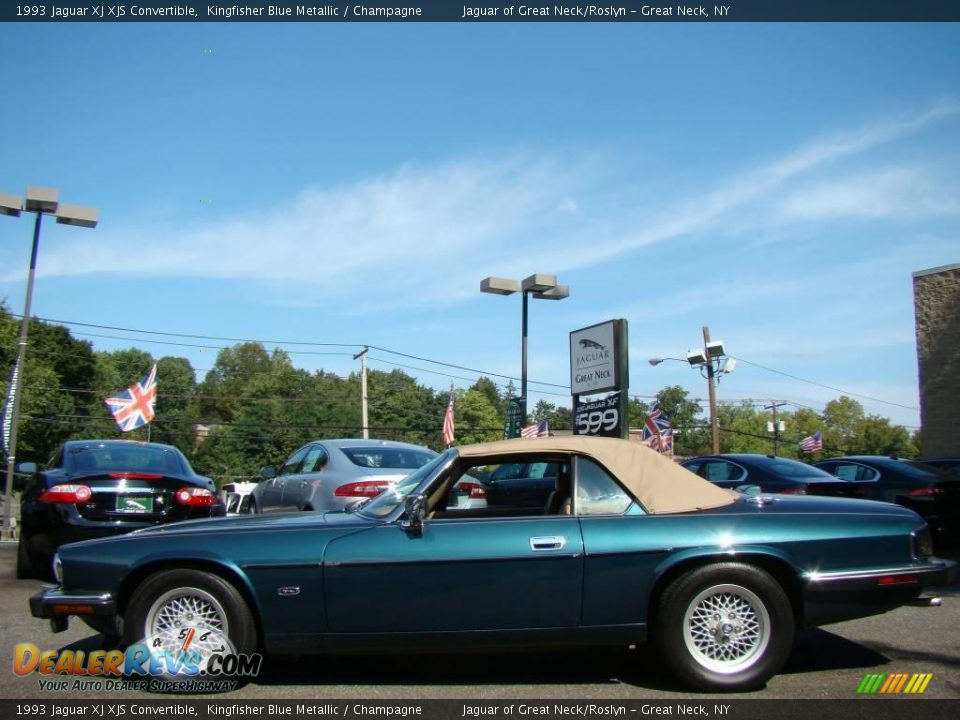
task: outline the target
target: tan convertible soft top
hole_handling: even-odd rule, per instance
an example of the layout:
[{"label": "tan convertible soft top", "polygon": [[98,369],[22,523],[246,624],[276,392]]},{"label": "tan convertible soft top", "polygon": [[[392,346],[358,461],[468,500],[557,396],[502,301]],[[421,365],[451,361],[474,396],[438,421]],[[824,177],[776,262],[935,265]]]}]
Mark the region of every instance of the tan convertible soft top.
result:
[{"label": "tan convertible soft top", "polygon": [[620,439],[583,436],[556,436],[530,439],[514,439],[462,446],[457,449],[462,458],[504,456],[529,452],[572,454],[590,457],[616,476],[637,498],[648,513],[655,514],[686,512],[723,506],[736,502],[736,492],[719,488],[644,445]]}]

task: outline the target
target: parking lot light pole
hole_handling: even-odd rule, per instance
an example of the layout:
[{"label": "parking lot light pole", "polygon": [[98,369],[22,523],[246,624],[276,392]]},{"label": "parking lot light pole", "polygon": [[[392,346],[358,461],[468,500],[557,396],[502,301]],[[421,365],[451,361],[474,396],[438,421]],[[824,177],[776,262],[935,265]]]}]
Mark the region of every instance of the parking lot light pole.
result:
[{"label": "parking lot light pole", "polygon": [[97,225],[98,211],[91,207],[63,204],[58,202],[58,190],[52,188],[29,186],[21,209],[20,197],[0,192],[0,214],[19,217],[21,210],[36,214],[24,306],[18,342],[18,351],[7,394],[7,406],[4,410],[4,430],[9,436],[6,447],[7,451],[6,481],[4,492],[4,530],[7,536],[12,536],[14,521],[12,514],[12,489],[16,463],[16,452],[22,379],[24,372],[26,351],[42,219],[44,214],[55,216],[58,223],[93,228]]},{"label": "parking lot light pole", "polygon": [[556,276],[538,273],[525,278],[522,282],[492,276],[482,279],[480,286],[481,292],[500,295],[509,295],[519,291],[522,295],[521,354],[521,428],[527,425],[527,366],[528,344],[528,297],[532,295],[535,299],[560,300],[569,297],[569,287],[557,284]]}]

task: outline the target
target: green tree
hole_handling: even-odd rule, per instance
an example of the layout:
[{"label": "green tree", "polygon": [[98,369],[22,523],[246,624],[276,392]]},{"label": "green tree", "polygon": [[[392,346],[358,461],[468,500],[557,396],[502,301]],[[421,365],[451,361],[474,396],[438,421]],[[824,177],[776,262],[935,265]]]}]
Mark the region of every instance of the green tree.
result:
[{"label": "green tree", "polygon": [[824,425],[823,438],[825,448],[834,448],[828,455],[841,455],[856,452],[858,427],[864,417],[863,407],[860,403],[846,396],[842,396],[838,399],[829,401],[826,405],[824,411]]},{"label": "green tree", "polygon": [[480,391],[472,389],[458,394],[455,404],[456,441],[459,445],[496,440],[502,437],[502,422],[488,396]]}]

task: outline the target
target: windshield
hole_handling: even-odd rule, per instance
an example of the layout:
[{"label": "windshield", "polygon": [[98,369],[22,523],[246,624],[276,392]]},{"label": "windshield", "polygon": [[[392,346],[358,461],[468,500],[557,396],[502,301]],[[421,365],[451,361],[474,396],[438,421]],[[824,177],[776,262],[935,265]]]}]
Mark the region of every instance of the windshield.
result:
[{"label": "windshield", "polygon": [[400,481],[385,490],[379,495],[363,505],[358,511],[358,513],[371,518],[381,519],[388,516],[404,503],[405,498],[411,493],[423,482],[455,455],[455,450],[450,450],[434,458],[434,459]]}]

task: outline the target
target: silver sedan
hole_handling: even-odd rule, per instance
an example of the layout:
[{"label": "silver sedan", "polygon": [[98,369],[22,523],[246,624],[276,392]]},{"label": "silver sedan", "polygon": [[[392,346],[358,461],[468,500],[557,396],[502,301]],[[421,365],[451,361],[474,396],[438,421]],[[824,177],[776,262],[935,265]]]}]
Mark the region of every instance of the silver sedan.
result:
[{"label": "silver sedan", "polygon": [[270,464],[263,468],[261,474],[263,478],[253,491],[250,512],[265,513],[281,511],[325,511],[342,509],[355,501],[376,496],[385,489],[436,457],[436,452],[419,445],[385,440],[334,439],[313,441],[297,450],[280,468]]}]

